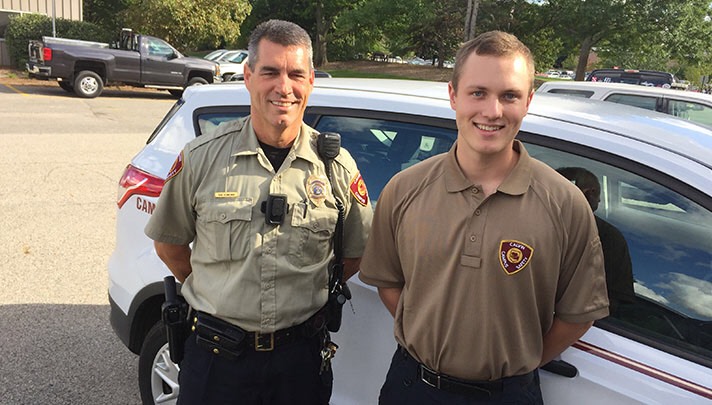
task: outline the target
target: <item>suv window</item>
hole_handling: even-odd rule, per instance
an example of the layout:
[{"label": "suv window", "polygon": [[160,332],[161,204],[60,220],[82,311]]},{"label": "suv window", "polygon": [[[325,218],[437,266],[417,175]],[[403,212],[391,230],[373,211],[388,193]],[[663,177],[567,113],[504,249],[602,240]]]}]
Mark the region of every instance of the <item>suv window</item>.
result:
[{"label": "suv window", "polygon": [[[619,260],[616,265],[606,269],[612,308],[611,316],[597,322],[598,326],[699,363],[712,364],[712,264],[712,239],[708,236],[712,225],[712,201],[695,202],[673,187],[679,183],[660,174],[620,169],[632,165],[611,160],[615,165],[542,146],[526,144],[530,154],[555,168],[566,167],[582,167],[595,174],[601,185],[600,203],[595,215],[619,230],[626,241],[632,267],[627,277],[620,271],[625,271],[624,260]],[[630,286],[619,283],[626,278],[631,281],[634,294],[626,294],[624,290],[630,291]]]},{"label": "suv window", "polygon": [[555,89],[548,90],[548,93],[560,94],[570,96],[585,98],[589,98],[594,95],[594,91],[585,90],[571,89]]},{"label": "suv window", "polygon": [[363,118],[325,115],[321,116],[314,128],[322,132],[339,132],[342,137],[342,146],[348,150],[355,160],[367,185],[372,202],[375,204],[382,189],[394,174],[432,156],[448,151],[456,138],[456,130],[423,124],[397,121],[388,119]]},{"label": "suv window", "polygon": [[659,101],[659,97],[625,94],[613,94],[604,99],[607,101],[616,103],[629,105],[654,111],[658,111],[657,106]]},{"label": "suv window", "polygon": [[668,100],[668,113],[675,116],[708,126],[712,126],[712,109],[706,105],[701,104],[689,101],[677,100]]},{"label": "suv window", "polygon": [[670,88],[674,81],[674,77],[671,73],[655,71],[641,70],[605,69],[593,70],[590,75],[586,78],[586,81],[597,81],[609,83],[623,83],[650,86],[651,87],[657,87]]}]

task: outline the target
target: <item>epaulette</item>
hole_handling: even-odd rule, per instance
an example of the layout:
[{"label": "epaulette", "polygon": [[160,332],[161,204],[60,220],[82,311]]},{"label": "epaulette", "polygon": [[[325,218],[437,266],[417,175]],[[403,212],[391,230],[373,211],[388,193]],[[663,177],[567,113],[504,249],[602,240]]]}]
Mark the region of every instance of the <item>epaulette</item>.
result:
[{"label": "epaulette", "polygon": [[222,123],[216,127],[212,134],[202,135],[191,141],[188,145],[188,150],[192,151],[212,141],[223,137],[233,133],[242,131],[246,123],[247,117],[243,117],[226,123]]}]

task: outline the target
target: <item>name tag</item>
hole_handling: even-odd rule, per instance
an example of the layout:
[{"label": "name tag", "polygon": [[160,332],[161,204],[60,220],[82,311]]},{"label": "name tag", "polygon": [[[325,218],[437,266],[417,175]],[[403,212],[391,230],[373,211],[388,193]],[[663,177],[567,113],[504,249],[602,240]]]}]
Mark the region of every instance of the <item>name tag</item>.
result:
[{"label": "name tag", "polygon": [[217,198],[236,198],[238,197],[238,193],[236,192],[215,192],[214,197]]}]

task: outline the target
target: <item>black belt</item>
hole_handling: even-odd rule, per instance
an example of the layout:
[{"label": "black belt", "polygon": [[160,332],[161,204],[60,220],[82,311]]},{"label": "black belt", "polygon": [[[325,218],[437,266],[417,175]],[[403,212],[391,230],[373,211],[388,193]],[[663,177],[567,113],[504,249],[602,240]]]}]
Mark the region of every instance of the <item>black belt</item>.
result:
[{"label": "black belt", "polygon": [[503,391],[505,381],[512,381],[517,382],[522,385],[527,385],[534,381],[535,377],[535,371],[522,375],[502,378],[502,379],[490,381],[476,381],[460,379],[439,373],[418,362],[405,348],[399,346],[399,351],[417,365],[418,369],[418,376],[423,382],[432,387],[441,390],[452,393],[461,394],[486,399],[492,397],[493,394],[497,394]]},{"label": "black belt", "polygon": [[303,339],[315,336],[323,327],[325,322],[322,318],[322,311],[319,311],[304,323],[270,333],[250,332],[230,323],[206,313],[198,312],[194,315],[193,330],[197,333],[198,344],[216,354],[228,357],[238,357],[239,353],[246,349],[257,351],[271,351],[278,347],[296,342]]}]

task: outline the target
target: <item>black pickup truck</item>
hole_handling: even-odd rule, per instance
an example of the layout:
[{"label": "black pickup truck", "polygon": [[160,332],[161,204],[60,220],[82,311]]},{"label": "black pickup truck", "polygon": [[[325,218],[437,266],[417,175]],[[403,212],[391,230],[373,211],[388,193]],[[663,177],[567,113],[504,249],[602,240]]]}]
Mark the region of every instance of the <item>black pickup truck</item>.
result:
[{"label": "black pickup truck", "polygon": [[93,98],[100,95],[105,85],[119,84],[168,90],[173,95],[180,96],[184,88],[192,85],[213,83],[220,80],[219,64],[201,58],[185,57],[168,43],[158,38],[133,33],[131,29],[125,29],[120,32],[119,40],[111,44],[51,37],[43,37],[42,41],[29,41],[29,61],[26,66],[30,77],[44,80],[56,79],[62,89],[85,98]]}]

